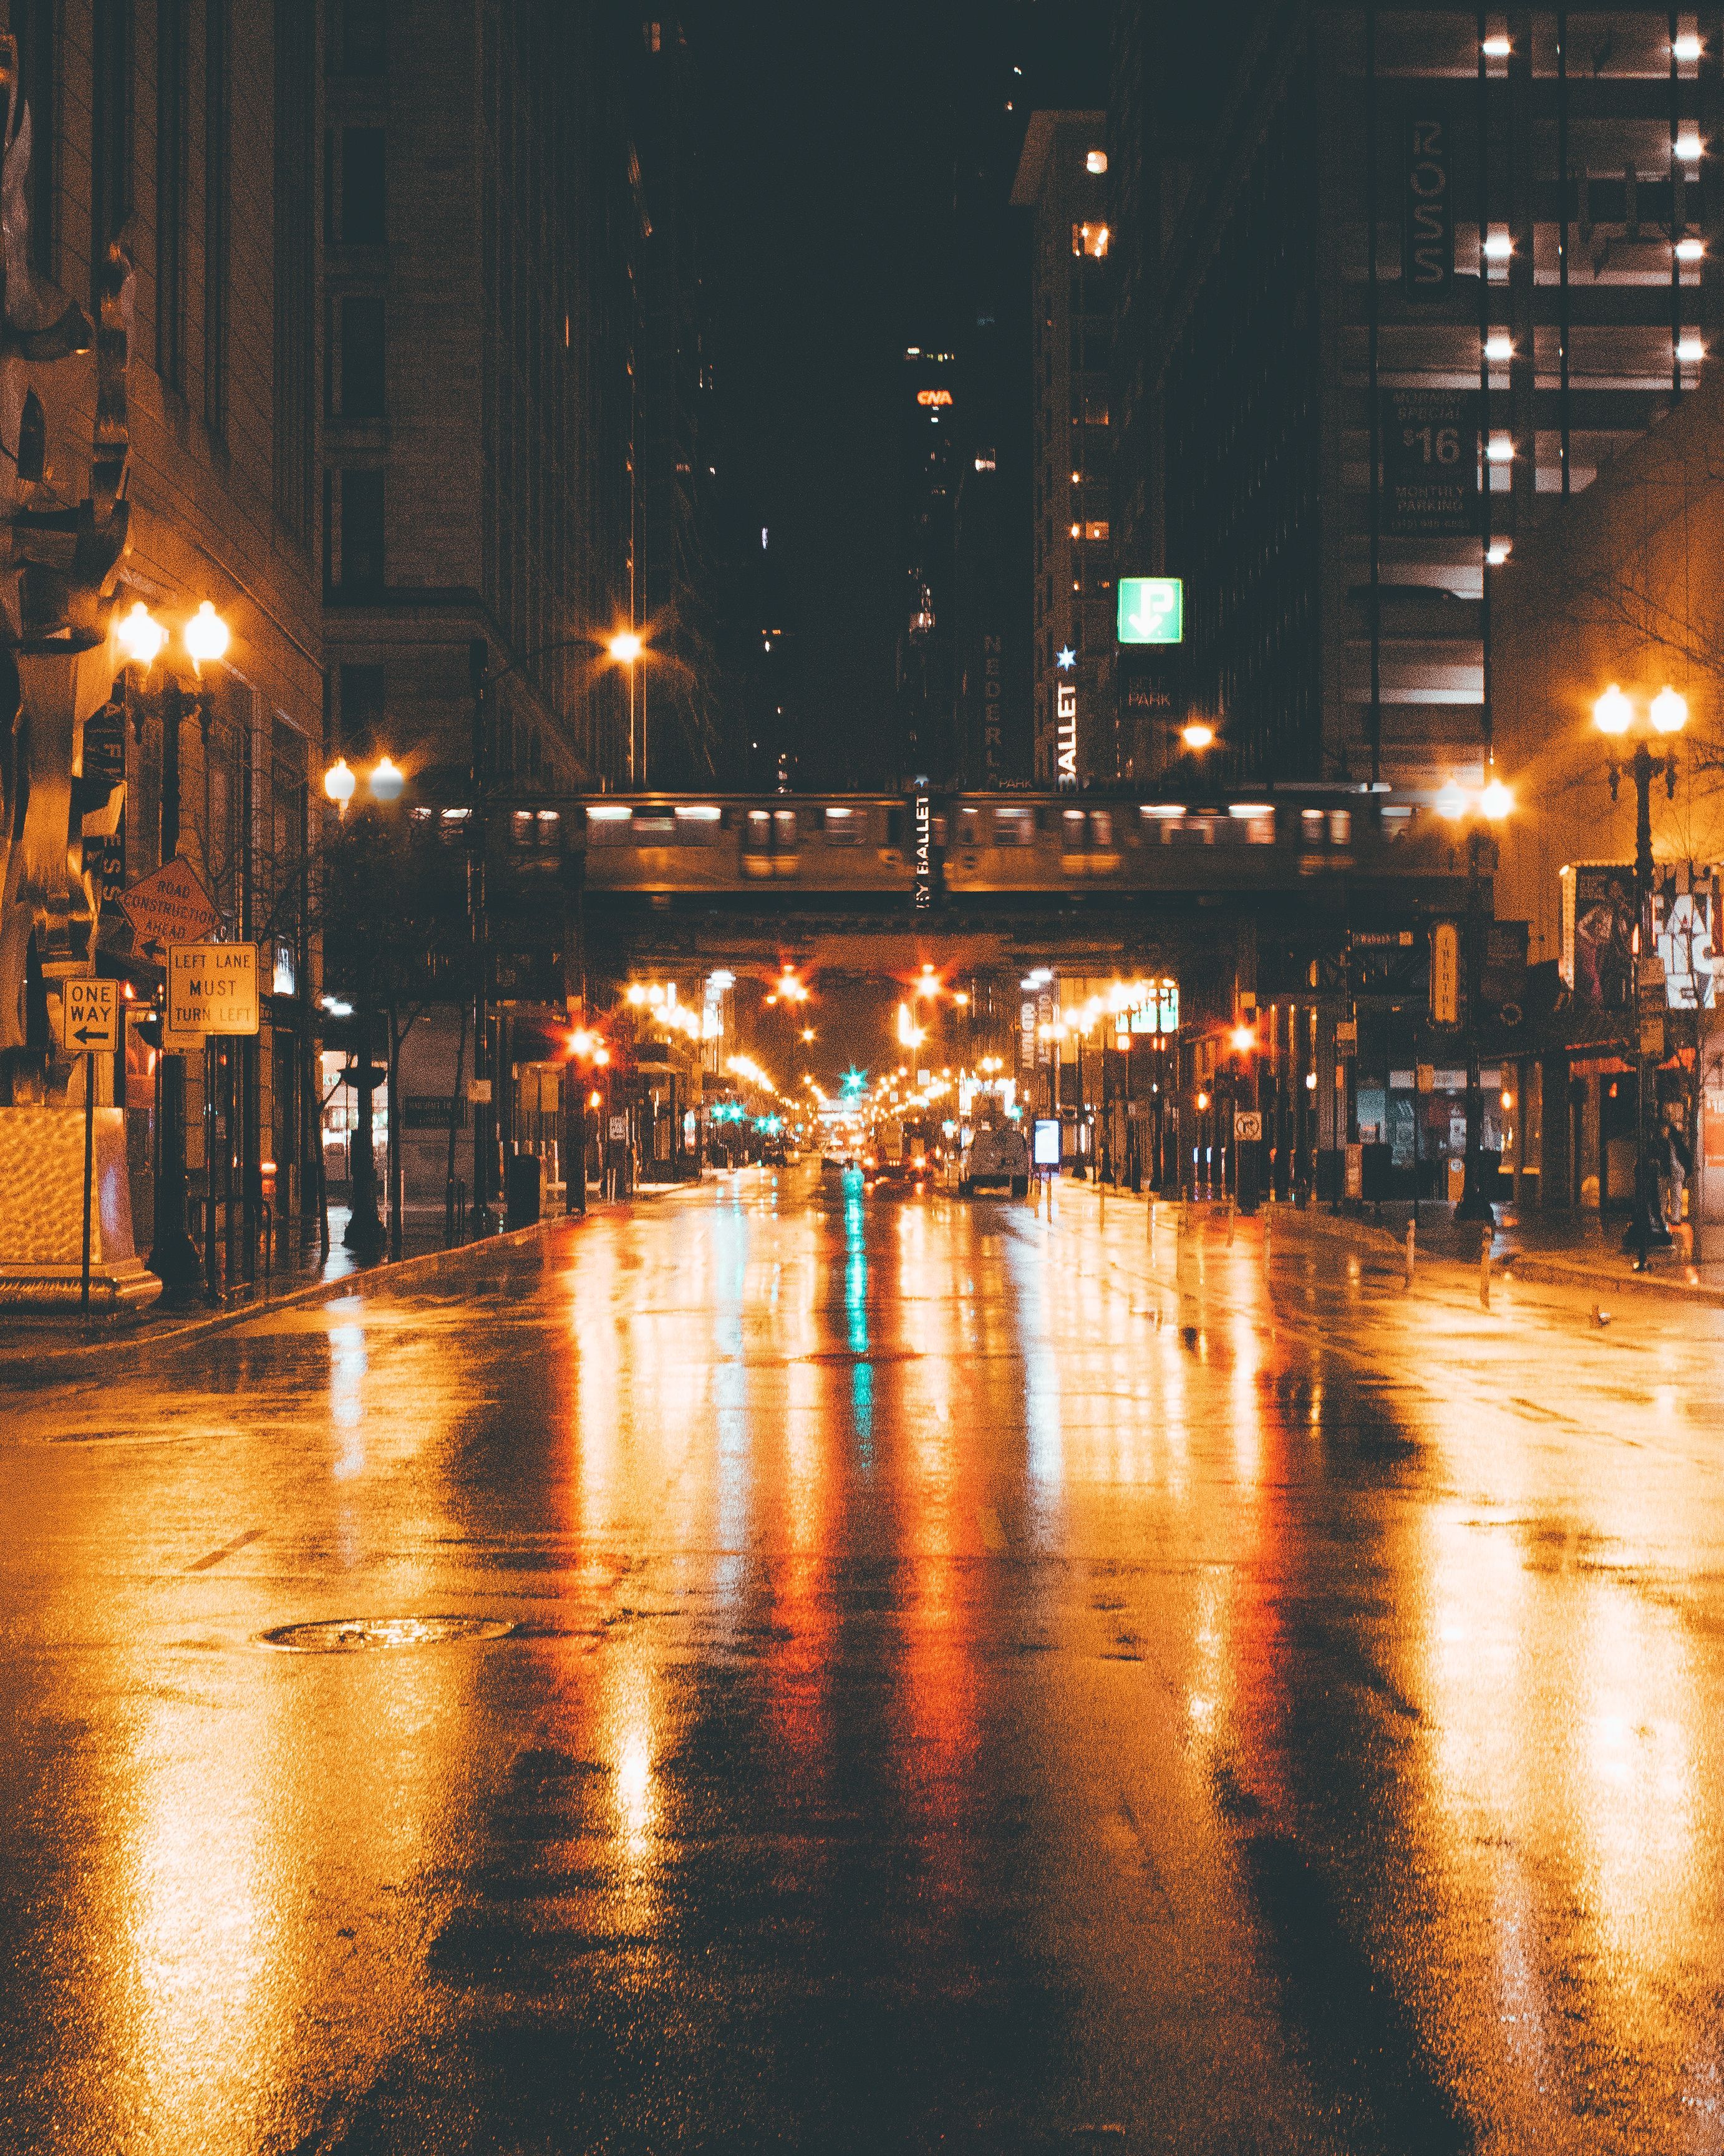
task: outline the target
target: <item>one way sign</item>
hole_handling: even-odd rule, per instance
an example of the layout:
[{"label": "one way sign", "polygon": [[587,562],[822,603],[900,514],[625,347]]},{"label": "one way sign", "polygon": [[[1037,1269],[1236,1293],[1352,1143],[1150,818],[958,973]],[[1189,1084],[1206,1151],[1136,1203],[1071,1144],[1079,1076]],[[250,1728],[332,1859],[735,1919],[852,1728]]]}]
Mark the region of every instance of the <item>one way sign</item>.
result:
[{"label": "one way sign", "polygon": [[194,870],[184,858],[177,855],[140,880],[122,895],[120,902],[132,927],[134,952],[156,965],[165,967],[170,942],[201,942],[218,923],[218,913]]},{"label": "one way sign", "polygon": [[118,983],[112,979],[66,979],[61,985],[60,1040],[64,1052],[75,1055],[113,1051],[119,1045]]}]

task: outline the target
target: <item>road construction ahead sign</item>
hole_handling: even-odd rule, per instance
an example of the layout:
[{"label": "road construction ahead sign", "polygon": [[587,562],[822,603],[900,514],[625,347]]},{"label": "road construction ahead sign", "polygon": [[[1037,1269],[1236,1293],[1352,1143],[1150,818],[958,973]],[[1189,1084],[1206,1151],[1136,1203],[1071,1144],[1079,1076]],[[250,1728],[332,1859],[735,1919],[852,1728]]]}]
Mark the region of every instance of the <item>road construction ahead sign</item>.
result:
[{"label": "road construction ahead sign", "polygon": [[118,983],[114,979],[69,979],[61,983],[60,1036],[63,1050],[70,1055],[114,1051],[119,1045],[119,1011]]},{"label": "road construction ahead sign", "polygon": [[1183,580],[1173,578],[1121,578],[1117,580],[1117,639],[1121,645],[1178,644],[1183,640]]},{"label": "road construction ahead sign", "polygon": [[175,943],[167,947],[167,1031],[171,1034],[256,1035],[259,1029],[258,947],[251,944]]},{"label": "road construction ahead sign", "polygon": [[194,942],[207,937],[218,922],[218,912],[191,865],[177,855],[139,880],[121,895],[120,902],[132,928],[134,952],[155,964],[162,964],[170,944]]}]

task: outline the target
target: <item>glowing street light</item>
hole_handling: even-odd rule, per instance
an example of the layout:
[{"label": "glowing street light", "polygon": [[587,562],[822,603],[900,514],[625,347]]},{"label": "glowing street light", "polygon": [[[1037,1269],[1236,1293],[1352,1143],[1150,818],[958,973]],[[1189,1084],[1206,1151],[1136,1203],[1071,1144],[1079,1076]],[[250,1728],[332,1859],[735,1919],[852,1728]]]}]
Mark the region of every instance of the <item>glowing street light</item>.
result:
[{"label": "glowing street light", "polygon": [[216,612],[212,602],[206,598],[186,625],[182,635],[187,652],[193,662],[194,672],[201,675],[202,664],[221,660],[229,645],[229,633],[227,624]]},{"label": "glowing street light", "polygon": [[386,753],[370,773],[368,785],[373,798],[382,803],[393,802],[400,797],[405,785],[405,775]]},{"label": "glowing street light", "polygon": [[336,762],[326,772],[323,783],[326,795],[336,806],[340,817],[344,817],[357,787],[357,778],[343,757],[338,757]]},{"label": "glowing street light", "polygon": [[115,623],[115,636],[130,662],[148,670],[167,641],[167,632],[150,613],[143,601],[136,602],[130,613]]},{"label": "glowing street light", "polygon": [[632,667],[641,657],[644,647],[642,637],[632,630],[624,630],[613,635],[607,646],[610,656],[619,664]]}]

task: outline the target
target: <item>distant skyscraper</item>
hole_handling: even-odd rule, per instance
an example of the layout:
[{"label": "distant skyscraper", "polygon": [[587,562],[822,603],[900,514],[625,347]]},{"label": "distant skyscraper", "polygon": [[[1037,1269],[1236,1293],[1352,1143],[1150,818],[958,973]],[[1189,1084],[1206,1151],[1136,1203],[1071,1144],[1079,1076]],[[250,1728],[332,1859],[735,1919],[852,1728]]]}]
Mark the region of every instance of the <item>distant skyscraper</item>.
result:
[{"label": "distant skyscraper", "polygon": [[903,555],[902,615],[897,647],[898,780],[925,777],[941,783],[951,778],[954,759],[953,720],[955,569],[954,510],[959,470],[958,368],[951,351],[907,346],[898,370]]},{"label": "distant skyscraper", "polygon": [[1032,212],[1031,300],[1034,326],[1033,633],[1031,668],[1036,779],[1070,788],[1134,775],[1120,748],[1115,690],[1112,554],[1110,543],[1109,368],[1111,289],[1104,114],[1095,111],[1039,111],[1030,119],[1011,200]]}]

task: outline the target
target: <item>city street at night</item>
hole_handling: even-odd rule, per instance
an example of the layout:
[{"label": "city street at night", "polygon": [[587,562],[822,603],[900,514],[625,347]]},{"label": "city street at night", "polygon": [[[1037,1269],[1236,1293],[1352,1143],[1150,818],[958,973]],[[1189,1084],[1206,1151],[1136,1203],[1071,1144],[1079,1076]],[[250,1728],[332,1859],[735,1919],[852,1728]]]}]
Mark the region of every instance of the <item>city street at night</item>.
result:
[{"label": "city street at night", "polygon": [[1121,2150],[1407,2156],[1407,2152],[1709,2151],[1724,2148],[1724,1531],[1714,1393],[1724,1310],[1498,1278],[1483,1309],[1475,1268],[1424,1261],[1411,1289],[1388,1239],[1282,1205],[1247,1219],[1057,1181],[1050,1204],[880,1187],[812,1161],[738,1170],[254,1312],[183,1344],[108,1345],[85,1376],[0,1395],[5,1488],[0,2148],[172,2156],[204,2152]]}]

